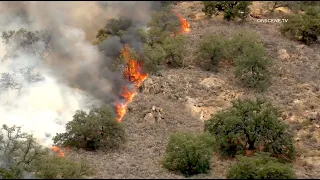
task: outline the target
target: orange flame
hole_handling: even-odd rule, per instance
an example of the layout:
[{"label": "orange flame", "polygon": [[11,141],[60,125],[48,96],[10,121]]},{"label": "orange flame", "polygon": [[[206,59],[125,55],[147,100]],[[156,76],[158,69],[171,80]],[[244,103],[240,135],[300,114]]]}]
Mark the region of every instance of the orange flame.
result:
[{"label": "orange flame", "polygon": [[128,90],[126,86],[123,87],[123,93],[120,95],[124,98],[125,102],[123,103],[116,102],[116,112],[118,116],[117,119],[118,122],[122,122],[122,120],[127,111],[127,107],[130,102],[132,102],[133,99],[137,93],[136,90],[141,86],[143,82],[148,76],[148,74],[142,72],[142,63],[132,57],[130,50],[129,45],[125,45],[123,52],[122,50],[122,55],[127,65],[124,72],[124,76],[130,83],[135,84],[135,86],[132,91]]},{"label": "orange flame", "polygon": [[175,10],[172,11],[179,17],[181,24],[182,28],[181,26],[182,30],[182,33],[187,33],[191,32],[190,24],[188,23],[186,19],[181,16],[181,14],[180,14]]},{"label": "orange flame", "polygon": [[58,153],[59,158],[60,157],[64,157],[65,154],[64,153],[59,147],[55,146],[54,145],[51,149],[52,151]]}]

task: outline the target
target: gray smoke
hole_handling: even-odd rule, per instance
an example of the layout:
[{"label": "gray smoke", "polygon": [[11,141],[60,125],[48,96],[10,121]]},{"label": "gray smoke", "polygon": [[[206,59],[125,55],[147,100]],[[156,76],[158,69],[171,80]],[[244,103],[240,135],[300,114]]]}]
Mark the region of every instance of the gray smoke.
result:
[{"label": "gray smoke", "polygon": [[[149,21],[153,11],[162,9],[160,2],[117,2],[0,2],[2,13],[0,20],[1,27],[12,27],[17,28],[21,25],[29,30],[44,30],[48,31],[51,37],[51,43],[52,51],[50,55],[46,60],[47,62],[46,66],[50,71],[59,81],[72,87],[81,90],[106,103],[111,103],[118,97],[118,93],[125,82],[121,77],[120,72],[112,72],[109,67],[112,62],[116,60],[119,55],[124,43],[128,43],[135,49],[140,50],[143,44],[138,37],[137,30]],[[88,41],[100,28],[104,27],[108,19],[122,17],[130,18],[133,23],[132,27],[128,28],[128,33],[123,37],[121,43],[119,38],[115,37],[108,38],[99,48]],[[8,28],[3,29],[8,31]]]}]

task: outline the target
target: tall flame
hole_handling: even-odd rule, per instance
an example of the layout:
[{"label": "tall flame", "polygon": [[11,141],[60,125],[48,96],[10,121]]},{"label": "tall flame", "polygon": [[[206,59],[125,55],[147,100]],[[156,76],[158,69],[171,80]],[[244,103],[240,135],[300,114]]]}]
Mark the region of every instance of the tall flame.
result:
[{"label": "tall flame", "polygon": [[180,14],[175,10],[172,11],[177,15],[180,20],[182,28],[182,33],[187,33],[191,32],[191,30],[190,25],[186,19],[181,16],[181,14]]},{"label": "tall flame", "polygon": [[54,145],[51,149],[52,151],[58,153],[59,158],[60,157],[64,157],[65,154],[64,153],[59,147],[55,146]]},{"label": "tall flame", "polygon": [[122,55],[126,63],[124,74],[125,79],[129,81],[130,83],[135,85],[133,88],[133,90],[129,90],[125,85],[123,88],[123,92],[121,95],[123,98],[125,102],[121,103],[120,102],[116,102],[116,112],[118,116],[117,119],[118,122],[122,122],[122,120],[124,116],[127,112],[127,108],[128,104],[132,102],[133,99],[137,93],[137,89],[141,86],[143,82],[148,76],[148,74],[142,72],[142,63],[134,58],[131,54],[129,45],[125,45],[125,46],[122,52]]}]

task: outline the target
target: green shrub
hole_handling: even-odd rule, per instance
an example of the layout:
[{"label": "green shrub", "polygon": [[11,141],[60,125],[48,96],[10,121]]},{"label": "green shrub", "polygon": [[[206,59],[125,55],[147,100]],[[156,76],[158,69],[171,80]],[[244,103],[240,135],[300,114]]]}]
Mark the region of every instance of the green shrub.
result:
[{"label": "green shrub", "polygon": [[235,76],[240,80],[243,85],[247,87],[256,89],[261,91],[265,91],[268,87],[270,83],[270,76],[269,68],[271,64],[271,60],[268,57],[266,49],[260,44],[252,44],[251,46],[247,46],[243,48],[243,54],[237,57],[235,63]]},{"label": "green shrub", "polygon": [[185,56],[186,52],[186,46],[188,42],[186,37],[183,35],[177,35],[173,37],[166,37],[163,42],[163,47],[166,53],[166,58],[171,65],[175,67],[179,67],[184,65],[183,60]]},{"label": "green shrub", "polygon": [[166,53],[162,46],[159,44],[155,44],[152,46],[145,44],[144,47],[143,52],[144,50],[144,66],[151,72],[155,72],[159,70],[163,64],[164,61],[166,57]]},{"label": "green shrub", "polygon": [[66,126],[66,133],[59,133],[53,138],[55,145],[60,146],[66,146],[79,148],[83,148],[91,150],[101,149],[105,149],[105,150],[118,147],[123,143],[125,139],[125,135],[124,130],[121,123],[118,123],[108,107],[104,106],[100,108],[92,108],[88,114],[82,110],[78,110],[74,116],[72,121],[68,122]]},{"label": "green shrub", "polygon": [[224,36],[211,34],[209,35],[204,36],[202,41],[200,41],[199,50],[198,49],[199,54],[202,59],[210,59],[210,69],[217,71],[217,67],[220,61],[221,60],[227,56],[228,52],[228,39]]},{"label": "green shrub", "polygon": [[17,172],[16,172],[12,169],[1,168],[0,166],[0,179],[19,179],[19,175],[17,175]]},{"label": "green shrub", "polygon": [[51,179],[60,178],[67,179],[78,178],[82,178],[93,174],[93,169],[89,166],[87,162],[83,160],[73,161],[75,160],[68,157],[60,157],[56,154],[52,154],[48,151],[46,155],[41,156],[38,160],[33,162],[33,168],[36,177],[46,179]]},{"label": "green shrub", "polygon": [[227,178],[230,179],[296,179],[296,177],[291,165],[278,162],[276,158],[271,158],[273,157],[268,156],[268,154],[260,154],[253,157],[247,157],[239,156],[238,158],[238,162],[234,165],[229,168],[227,174]]},{"label": "green shrub", "polygon": [[216,114],[209,120],[205,121],[205,131],[206,131],[214,135],[216,140],[219,152],[223,155],[234,156],[238,154],[242,154],[247,150],[261,150],[260,147],[264,147],[263,151],[272,153],[272,155],[284,158],[285,159],[289,158],[294,159],[295,148],[294,150],[292,135],[288,131],[287,125],[280,121],[280,112],[274,107],[263,99],[262,98],[239,100],[234,101],[232,107],[224,111],[221,111]]},{"label": "green shrub", "polygon": [[99,30],[96,36],[97,39],[99,39],[95,42],[93,43],[96,45],[101,43],[105,40],[110,36],[117,36],[121,38],[126,32],[130,26],[131,27],[133,25],[132,20],[129,19],[125,17],[120,17],[119,19],[115,19],[113,18],[107,21],[107,22],[106,26],[102,29]]},{"label": "green shrub", "polygon": [[58,155],[52,152],[50,149],[41,147],[32,136],[26,133],[21,132],[21,127],[15,127],[17,126],[9,127],[4,124],[0,132],[0,177],[10,179],[19,179],[25,177],[25,176],[41,178],[82,178],[89,175],[93,173],[92,169],[83,160],[79,161],[72,160],[67,157],[58,157]]},{"label": "green shrub", "polygon": [[306,14],[295,14],[288,17],[288,22],[282,24],[281,28],[280,29],[282,34],[289,37],[289,38],[297,40],[302,42],[308,45],[317,41],[320,34],[320,6],[316,6],[311,8],[310,8],[304,13]]},{"label": "green shrub", "polygon": [[202,135],[198,136],[192,134],[186,133],[176,133],[171,135],[168,143],[166,149],[166,153],[163,164],[165,168],[173,171],[177,171],[185,175],[185,176],[189,176],[201,173],[207,173],[210,169],[210,165],[214,144],[214,139],[211,135],[206,133]]},{"label": "green shrub", "polygon": [[150,21],[149,21],[147,25],[148,29],[146,35],[146,43],[152,46],[152,45],[157,43],[161,45],[165,38],[169,37],[175,34],[178,34],[181,30],[181,23],[178,18],[173,12],[172,8],[168,7],[161,11],[153,14]]},{"label": "green shrub", "polygon": [[218,15],[220,11],[221,12],[224,12],[224,19],[229,20],[227,21],[233,20],[237,17],[243,20],[246,19],[250,12],[249,5],[252,3],[249,1],[202,1],[203,5],[204,3],[204,8],[201,10],[209,17],[211,17],[213,15]]},{"label": "green shrub", "polygon": [[244,54],[245,53],[244,50],[246,47],[250,47],[255,45],[261,43],[261,40],[257,33],[247,30],[240,30],[238,31],[232,35],[232,37],[227,46],[228,50],[228,57],[232,59],[234,59]]}]

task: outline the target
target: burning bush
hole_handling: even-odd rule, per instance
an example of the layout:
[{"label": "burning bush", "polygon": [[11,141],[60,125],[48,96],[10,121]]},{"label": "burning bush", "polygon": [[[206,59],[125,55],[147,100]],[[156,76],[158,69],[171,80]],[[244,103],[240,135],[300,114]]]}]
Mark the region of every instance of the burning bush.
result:
[{"label": "burning bush", "polygon": [[306,12],[305,14],[295,14],[288,17],[288,22],[282,24],[281,30],[282,34],[296,40],[301,41],[306,44],[309,45],[317,41],[320,34],[320,6],[314,6],[316,7],[309,8]]},{"label": "burning bush", "polygon": [[88,114],[82,110],[78,110],[74,116],[72,121],[68,122],[66,126],[66,133],[58,133],[53,139],[56,145],[66,146],[80,148],[84,148],[89,150],[104,149],[108,149],[115,148],[122,144],[125,139],[125,135],[124,130],[121,123],[118,123],[115,116],[113,116],[109,108],[105,106],[99,108],[92,108]]},{"label": "burning bush", "polygon": [[291,165],[285,164],[280,162],[275,158],[273,158],[263,153],[264,154],[260,154],[253,157],[247,157],[239,156],[238,159],[239,161],[234,165],[230,167],[227,173],[227,178],[230,179],[296,179],[296,177]]},{"label": "burning bush", "polygon": [[287,127],[284,123],[280,121],[280,112],[274,107],[271,104],[260,98],[252,100],[248,99],[244,100],[237,100],[233,102],[233,107],[227,110],[218,112],[216,115],[209,120],[205,122],[205,131],[209,132],[215,136],[219,150],[222,155],[226,155],[233,156],[237,154],[242,154],[245,150],[248,155],[254,151],[259,150],[272,153],[272,155],[281,157],[285,159],[289,158],[292,159],[295,151],[291,134],[288,133]]},{"label": "burning bush", "polygon": [[224,12],[224,19],[228,20],[229,21],[234,19],[237,17],[241,18],[242,20],[246,19],[250,12],[249,5],[252,3],[249,1],[203,1],[204,7],[202,10],[208,17],[211,17],[213,15],[218,15],[220,11],[221,12]]},{"label": "burning bush", "polygon": [[61,157],[50,150],[50,149],[41,147],[29,134],[21,132],[21,127],[15,127],[17,126],[9,127],[3,124],[0,134],[0,178],[17,179],[23,178],[28,176],[30,178],[34,177],[41,178],[81,178],[87,175],[89,175],[93,172],[84,161],[75,161],[65,157]]},{"label": "burning bush", "polygon": [[202,173],[207,173],[210,169],[210,164],[213,150],[214,140],[211,135],[206,133],[202,135],[198,136],[192,134],[184,133],[178,133],[171,135],[168,143],[166,149],[166,153],[163,164],[165,168],[173,171],[177,171],[187,176]]}]

